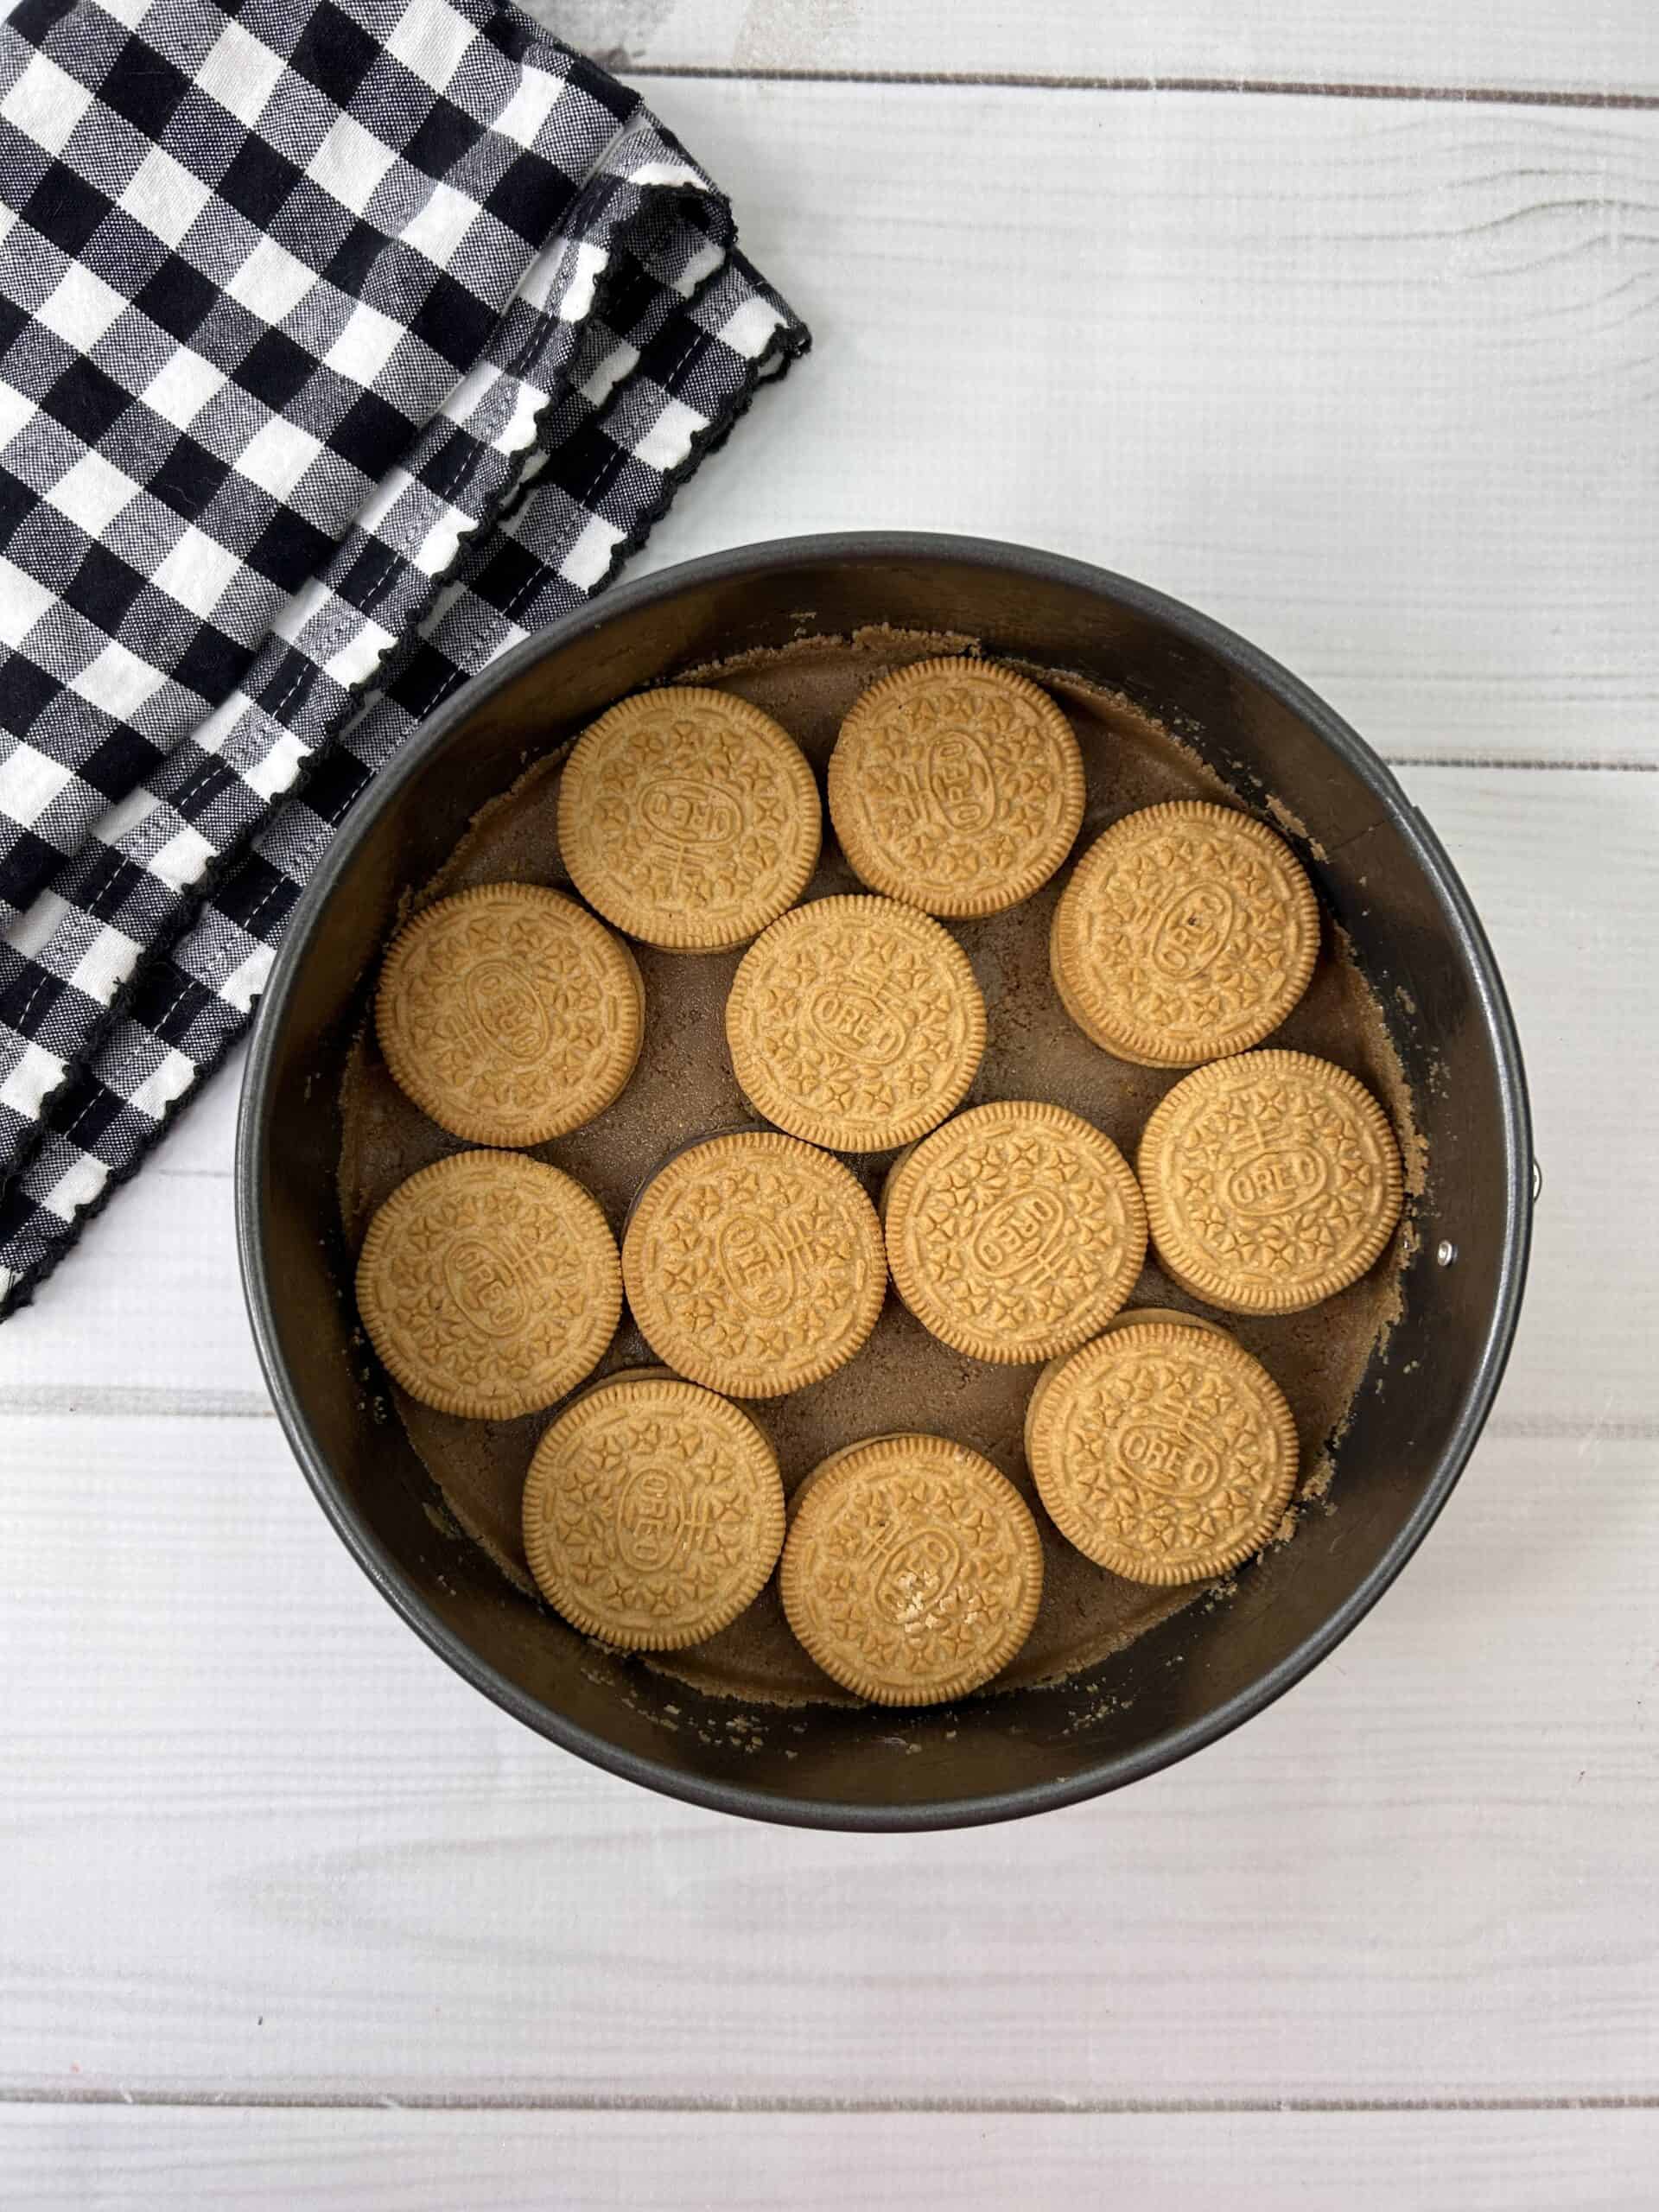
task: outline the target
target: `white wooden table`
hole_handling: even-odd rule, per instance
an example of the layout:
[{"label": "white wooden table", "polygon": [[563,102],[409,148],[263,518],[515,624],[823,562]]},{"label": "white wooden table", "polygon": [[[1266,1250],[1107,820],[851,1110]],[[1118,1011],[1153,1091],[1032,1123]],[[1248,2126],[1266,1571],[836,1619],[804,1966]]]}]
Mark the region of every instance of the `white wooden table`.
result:
[{"label": "white wooden table", "polygon": [[819,349],[683,498],[647,565],[784,531],[894,524],[1001,534],[1093,558],[1174,591],[1256,639],[1323,690],[1392,761],[1442,835],[1490,925],[1526,1043],[1547,1183],[1522,1338],[1493,1422],[1446,1515],[1402,1583],[1331,1662],[1241,1734],[1114,1799],[1011,1828],[861,1840],[760,1829],[657,1800],[545,1747],[449,1675],[376,1598],[325,1526],[270,1417],[244,1323],[232,1253],[230,1076],[0,1346],[0,2201],[10,2206],[1005,2206],[1650,2209],[1659,2199],[1659,16],[1643,0],[544,0],[553,19],[631,74],[734,194],[751,249],[815,324]]}]

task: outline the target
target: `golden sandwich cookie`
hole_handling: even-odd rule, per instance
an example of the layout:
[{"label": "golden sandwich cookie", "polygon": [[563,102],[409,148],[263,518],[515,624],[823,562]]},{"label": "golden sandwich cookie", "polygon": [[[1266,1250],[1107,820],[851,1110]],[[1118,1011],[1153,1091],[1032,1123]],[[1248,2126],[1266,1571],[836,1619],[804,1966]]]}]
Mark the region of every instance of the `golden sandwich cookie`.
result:
[{"label": "golden sandwich cookie", "polygon": [[887,898],[843,895],[803,906],[772,925],[747,952],[734,979],[725,1014],[728,1042],[737,1081],[760,1115],[797,1136],[833,1149],[866,1153],[905,1145],[935,1127],[961,1103],[978,1068],[987,1035],[984,1002],[966,956],[938,921]]},{"label": "golden sandwich cookie", "polygon": [[880,1225],[870,1200],[846,1165],[811,1146],[772,1130],[720,1135],[679,1152],[644,1186],[626,1227],[622,1262],[630,1309],[658,1357],[692,1381],[741,1398],[779,1395],[817,1382],[857,1354],[874,1327],[886,1291],[886,1268]]},{"label": "golden sandwich cookie", "polygon": [[1308,877],[1281,838],[1248,815],[1203,801],[1177,801],[1129,814],[1109,829],[1082,856],[1056,907],[1050,938],[1051,968],[1057,991],[1073,1021],[1097,1045],[1122,1059],[1156,1066],[1187,1066],[1237,1053],[1260,1042],[1283,1021],[1302,996],[1313,976],[1319,940],[1319,910]]},{"label": "golden sandwich cookie", "polygon": [[906,1434],[877,1438],[833,1454],[807,1478],[794,1498],[780,1572],[780,1592],[788,1625],[812,1659],[830,1678],[861,1697],[885,1705],[928,1705],[958,1697],[991,1680],[1024,1645],[1037,1616],[1042,1589],[1042,1542],[1032,1514],[1012,1484],[982,1455],[935,1435]]},{"label": "golden sandwich cookie", "polygon": [[557,829],[564,865],[581,894],[616,928],[669,951],[698,952],[732,949],[748,941],[798,899],[817,867],[822,833],[821,807],[811,770],[799,747],[777,721],[734,695],[709,688],[668,686],[623,700],[580,736],[562,772]]},{"label": "golden sandwich cookie", "polygon": [[1189,1295],[1237,1313],[1285,1313],[1316,1305],[1358,1280],[1383,1252],[1401,1214],[1403,1184],[1399,1147],[1387,1116],[1366,1087],[1346,1071],[1311,1055],[1265,1050],[1217,1062],[1184,1077],[1162,1100],[1143,1130],[1136,1160],[1154,1244],[1165,1269]]},{"label": "golden sandwich cookie", "polygon": [[657,1370],[614,1376],[593,1387],[556,1420],[535,1451],[522,1506],[524,1552],[537,1584],[550,1605],[578,1629],[622,1649],[669,1651],[699,1643],[727,1626],[759,1595],[777,1561],[786,1527],[784,1496],[776,1454],[753,1421],[728,1401],[675,1376]]},{"label": "golden sandwich cookie", "polygon": [[590,1373],[609,1345],[620,1316],[621,1280],[616,1244],[599,1205],[575,1179],[552,1167],[512,1153],[478,1149],[449,1156],[410,1177],[384,1202],[369,1224],[355,1276],[359,1310],[373,1347],[393,1379],[414,1398],[441,1411],[476,1419],[507,1420],[552,1404]]},{"label": "golden sandwich cookie", "polygon": [[1080,747],[1063,711],[1036,683],[996,664],[961,658],[936,658],[912,664],[879,680],[861,696],[842,723],[827,775],[830,810],[843,852],[859,876],[874,890],[937,915],[963,918],[986,915],[1013,906],[1039,889],[1065,861],[1082,822],[1085,792]]},{"label": "golden sandwich cookie", "polygon": [[1065,1537],[1090,1560],[1126,1579],[1151,1585],[1179,1585],[1220,1575],[1258,1549],[1277,1530],[1294,1491],[1299,1454],[1295,1425],[1282,1392],[1261,1364],[1219,1330],[1145,1321],[1117,1328],[1052,1365],[1034,1390],[1025,1422],[1027,1461],[1044,1506]]},{"label": "golden sandwich cookie", "polygon": [[1042,1360],[1086,1341],[1121,1308],[1141,1272],[1147,1249],[1146,1210],[1135,1176],[1111,1141],[1083,1118],[1052,1103],[1004,1100],[961,1113],[903,1154],[888,1176],[882,1207],[889,1265],[900,1297],[918,1319],[941,1341],[978,1359],[1007,1363]]},{"label": "golden sandwich cookie", "polygon": [[441,1127],[478,1145],[529,1147],[568,1133],[595,1117],[619,1097],[637,1065],[643,1033],[643,989],[634,958],[620,939],[575,901],[554,891],[525,884],[504,883],[462,892],[426,908],[400,931],[385,957],[376,1000],[377,1033],[386,1064],[401,1089]]}]

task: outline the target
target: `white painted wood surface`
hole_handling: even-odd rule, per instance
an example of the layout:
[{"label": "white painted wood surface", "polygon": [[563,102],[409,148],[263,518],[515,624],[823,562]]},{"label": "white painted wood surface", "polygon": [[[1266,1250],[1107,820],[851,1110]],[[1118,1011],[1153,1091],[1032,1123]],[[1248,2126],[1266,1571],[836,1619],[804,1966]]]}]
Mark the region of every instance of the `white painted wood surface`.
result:
[{"label": "white painted wood surface", "polygon": [[666,119],[721,168],[761,265],[778,270],[817,332],[818,348],[664,525],[652,561],[798,529],[922,525],[1024,539],[1101,561],[1193,601],[1288,662],[1391,757],[1659,761],[1659,533],[1652,526],[1659,365],[1659,117],[1294,99],[1076,96],[1033,91],[659,81],[649,89]]},{"label": "white painted wood surface", "polygon": [[35,2212],[136,2212],[156,2205],[224,2212],[296,2202],[358,2212],[606,2212],[625,2204],[632,2212],[842,2212],[849,2204],[899,2204],[914,2212],[997,2212],[1039,2204],[1058,2212],[1097,2212],[1103,2202],[1132,2204],[1137,2212],[1184,2212],[1198,2203],[1261,2204],[1287,2212],[1606,2212],[1651,2206],[1659,2129],[1653,2113],[1186,2114],[1175,2130],[1160,2115],[1000,2116],[993,2127],[975,2115],[602,2113],[119,2110],[95,2116],[69,2108],[0,2116],[0,2161],[15,2160],[21,2196]]},{"label": "white painted wood surface", "polygon": [[1589,0],[1571,10],[1536,0],[1520,6],[1479,0],[953,0],[947,8],[926,0],[536,0],[535,10],[569,38],[643,74],[673,69],[1027,77],[1136,84],[1192,79],[1219,86],[1408,86],[1425,92],[1550,91],[1620,99],[1659,91],[1659,24],[1646,0]]},{"label": "white painted wood surface", "polygon": [[931,1838],[849,1838],[776,1832],[655,1801],[557,1754],[491,1709],[400,1627],[328,1536],[271,1421],[15,1417],[7,1430],[28,1476],[5,1513],[5,1554],[29,1569],[5,1604],[7,1999],[0,2022],[0,2079],[29,2097],[602,2099],[1122,2104],[1644,2097],[1653,2094],[1653,1838],[1659,1818],[1651,1591],[1656,1503],[1649,1437],[1519,1435],[1500,1420],[1421,1558],[1344,1649],[1285,1700],[1197,1760],[1106,1802],[1009,1827]]},{"label": "white painted wood surface", "polygon": [[[906,524],[1025,537],[1140,574],[1244,629],[1323,690],[1394,760],[1466,876],[1508,976],[1528,1052],[1547,1187],[1522,1338],[1490,1433],[1431,1542],[1359,1634],[1288,1700],[1202,1758],[1103,1804],[967,1836],[861,1840],[762,1831],[657,1801],[557,1755],[480,1700],[400,1627],[330,1536],[270,1418],[239,1307],[228,1172],[234,1100],[226,1078],[0,1344],[0,2199],[25,2205],[791,2204],[854,2201],[1189,2205],[1224,2190],[1239,2207],[1651,2207],[1659,2164],[1659,1917],[1654,1903],[1659,1532],[1659,111],[1410,100],[652,79],[650,97],[734,194],[748,245],[814,321],[819,348],[687,494],[645,561],[801,529]],[[577,35],[669,67],[1214,75],[1281,78],[1642,91],[1659,85],[1654,21],[1635,5],[1046,8],[633,3],[614,39],[567,16]]]}]

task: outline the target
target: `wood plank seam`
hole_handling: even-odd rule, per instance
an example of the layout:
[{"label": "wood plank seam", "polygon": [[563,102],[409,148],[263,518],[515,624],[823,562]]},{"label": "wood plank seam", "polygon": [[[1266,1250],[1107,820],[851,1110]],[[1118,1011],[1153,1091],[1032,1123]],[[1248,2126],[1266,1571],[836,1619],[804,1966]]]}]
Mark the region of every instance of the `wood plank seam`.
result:
[{"label": "wood plank seam", "polygon": [[597,57],[632,79],[762,83],[899,86],[922,89],[997,89],[1135,94],[1167,92],[1573,109],[1632,112],[1659,111],[1659,94],[1611,90],[1564,90],[1494,86],[1467,86],[1414,83],[1360,83],[1175,75],[1070,75],[1038,73],[889,71],[709,64],[632,62],[623,49]]},{"label": "wood plank seam", "polygon": [[307,2094],[252,2090],[41,2089],[0,2085],[0,2106],[16,2107],[112,2107],[170,2110],[387,2111],[467,2113],[659,2113],[739,2119],[763,2116],[879,2117],[882,2116],[1049,2117],[1269,2115],[1282,2113],[1349,2114],[1517,2113],[1659,2110],[1659,2095],[1603,2094],[1507,2098],[1376,2099],[1290,2095],[1268,2099],[1100,2099],[995,2097],[837,2098],[830,2096],[660,2095],[574,2092],[492,2095],[487,2093]]},{"label": "wood plank seam", "polygon": [[1647,761],[1562,757],[1538,759],[1475,755],[1406,754],[1386,753],[1380,755],[1389,767],[1415,769],[1433,768],[1512,772],[1549,771],[1599,773],[1650,773],[1659,771],[1659,761]]}]

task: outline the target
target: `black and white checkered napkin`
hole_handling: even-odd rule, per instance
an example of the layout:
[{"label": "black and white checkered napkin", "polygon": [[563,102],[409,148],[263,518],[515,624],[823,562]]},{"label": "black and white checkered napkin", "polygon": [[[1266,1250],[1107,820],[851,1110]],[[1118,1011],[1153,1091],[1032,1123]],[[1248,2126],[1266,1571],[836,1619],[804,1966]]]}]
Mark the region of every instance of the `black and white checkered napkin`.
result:
[{"label": "black and white checkered napkin", "polygon": [[23,0],[0,30],[0,1314],[22,1302],[245,1027],[300,889],[342,814],[412,730],[467,675],[603,587],[703,454],[808,340],[798,319],[738,252],[725,199],[633,94],[498,0]]}]

